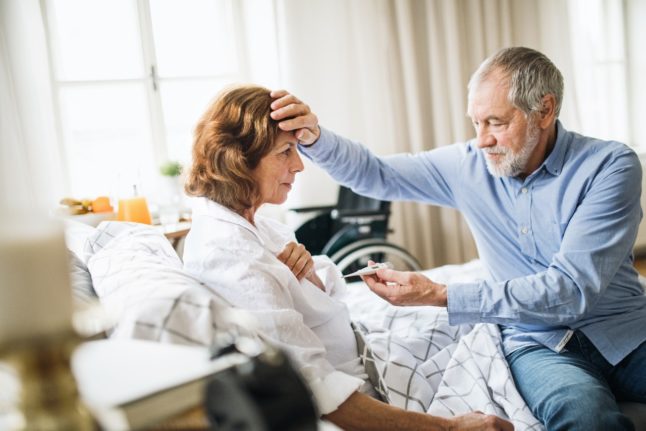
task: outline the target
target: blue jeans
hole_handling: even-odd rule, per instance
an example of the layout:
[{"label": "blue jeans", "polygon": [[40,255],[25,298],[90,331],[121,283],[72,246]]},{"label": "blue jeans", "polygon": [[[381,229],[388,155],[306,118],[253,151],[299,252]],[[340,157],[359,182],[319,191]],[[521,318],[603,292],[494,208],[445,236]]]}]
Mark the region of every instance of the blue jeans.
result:
[{"label": "blue jeans", "polygon": [[576,331],[560,355],[543,346],[533,346],[522,348],[509,354],[507,358],[518,389],[533,413],[545,426],[547,430],[634,430],[634,426],[630,420],[620,412],[616,401],[632,401],[646,403],[646,343],[642,344],[634,351],[615,366],[608,363],[583,333]]}]

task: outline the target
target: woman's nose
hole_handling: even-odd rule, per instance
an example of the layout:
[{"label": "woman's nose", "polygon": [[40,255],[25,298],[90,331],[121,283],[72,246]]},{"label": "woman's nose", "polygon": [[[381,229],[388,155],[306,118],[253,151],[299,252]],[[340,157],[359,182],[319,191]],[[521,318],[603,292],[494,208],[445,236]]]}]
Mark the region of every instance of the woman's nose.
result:
[{"label": "woman's nose", "polygon": [[300,155],[297,150],[293,152],[294,155],[291,168],[292,172],[302,172],[304,169],[304,165],[300,156]]}]

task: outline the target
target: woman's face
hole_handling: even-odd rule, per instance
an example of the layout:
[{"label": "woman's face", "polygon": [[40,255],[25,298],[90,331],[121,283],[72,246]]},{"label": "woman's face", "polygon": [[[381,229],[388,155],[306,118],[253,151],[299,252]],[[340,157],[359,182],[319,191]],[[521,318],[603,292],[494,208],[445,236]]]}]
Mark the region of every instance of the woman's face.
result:
[{"label": "woman's face", "polygon": [[260,196],[260,205],[265,203],[278,204],[284,203],[295,179],[296,173],[302,171],[304,167],[296,147],[298,142],[292,133],[280,131],[273,148],[266,156],[262,158],[252,174],[258,185]]}]

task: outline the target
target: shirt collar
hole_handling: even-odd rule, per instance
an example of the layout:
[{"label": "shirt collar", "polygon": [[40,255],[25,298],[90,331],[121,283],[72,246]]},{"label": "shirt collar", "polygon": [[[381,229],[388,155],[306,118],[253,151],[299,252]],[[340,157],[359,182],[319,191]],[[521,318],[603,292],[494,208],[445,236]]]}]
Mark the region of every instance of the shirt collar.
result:
[{"label": "shirt collar", "polygon": [[544,166],[546,171],[555,176],[559,175],[562,171],[566,152],[568,147],[567,142],[570,138],[570,134],[564,129],[560,121],[556,120],[556,140],[553,149],[541,166]]},{"label": "shirt collar", "polygon": [[191,207],[193,216],[205,216],[215,218],[222,221],[236,225],[248,230],[256,236],[263,246],[264,242],[257,228],[246,219],[237,213],[226,207],[205,197],[197,197],[192,199]]}]

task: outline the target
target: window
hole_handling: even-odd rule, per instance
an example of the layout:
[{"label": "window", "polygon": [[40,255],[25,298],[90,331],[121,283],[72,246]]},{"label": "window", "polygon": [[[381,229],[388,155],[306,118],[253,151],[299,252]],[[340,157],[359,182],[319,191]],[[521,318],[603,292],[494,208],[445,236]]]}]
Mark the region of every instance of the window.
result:
[{"label": "window", "polygon": [[630,87],[629,95],[631,128],[631,134],[634,145],[638,146],[642,149],[646,149],[646,129],[643,124],[643,121],[646,116],[646,82],[643,78],[646,74],[646,51],[643,44],[646,39],[646,3],[642,0],[625,0],[626,33],[627,37],[628,75],[628,79]]},{"label": "window", "polygon": [[646,62],[643,47],[639,46],[639,42],[644,40],[645,31],[643,23],[646,16],[646,4],[640,0],[569,0],[573,59],[576,76],[573,90],[576,95],[581,132],[597,138],[619,140],[642,150],[646,149],[646,142],[641,120],[646,114],[646,105],[644,101],[644,85],[641,78],[646,70]]},{"label": "window", "polygon": [[[272,2],[224,0],[43,0],[43,11],[48,37],[60,137],[64,147],[70,191],[76,197],[90,197],[102,194],[117,196],[126,194],[137,183],[143,193],[154,198],[159,180],[158,168],[165,160],[177,160],[184,164],[189,163],[193,126],[208,103],[224,85],[234,82],[259,82],[272,87],[277,84],[277,56],[273,33]],[[253,50],[260,50],[263,63],[255,66],[262,72],[251,70],[249,58],[255,57]]]}]

